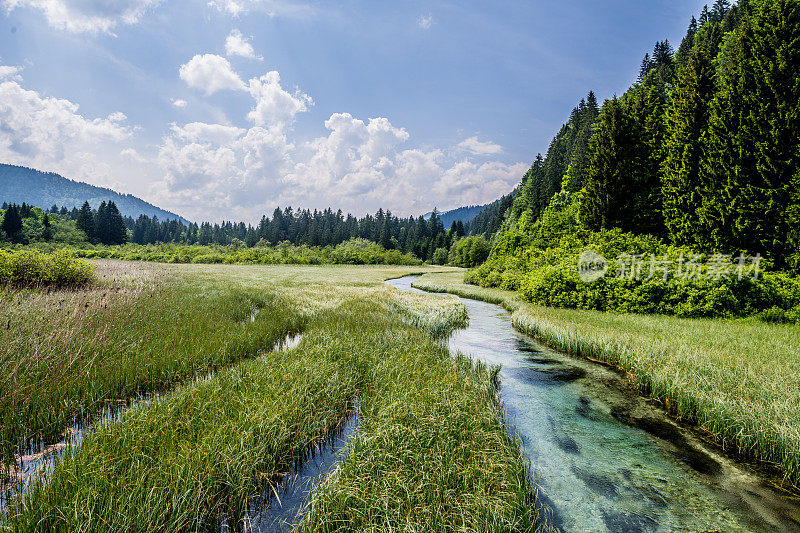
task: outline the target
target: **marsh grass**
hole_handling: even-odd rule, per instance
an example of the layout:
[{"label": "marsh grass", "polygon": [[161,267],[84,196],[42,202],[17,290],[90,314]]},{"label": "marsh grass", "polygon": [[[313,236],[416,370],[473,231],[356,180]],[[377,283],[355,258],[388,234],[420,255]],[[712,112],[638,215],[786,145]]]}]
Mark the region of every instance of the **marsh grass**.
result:
[{"label": "marsh grass", "polygon": [[668,410],[678,417],[696,424],[726,449],[776,465],[791,484],[800,485],[800,326],[769,324],[753,319],[686,319],[657,315],[628,315],[541,307],[523,303],[511,292],[465,285],[458,273],[426,275],[415,282],[415,287],[501,303],[513,312],[512,321],[517,328],[564,352],[612,364],[626,371],[641,392],[662,401]]},{"label": "marsh grass", "polygon": [[[132,399],[144,393],[166,391],[185,380],[224,368],[239,360],[269,349],[289,332],[302,328],[302,317],[285,301],[273,293],[210,281],[175,277],[156,282],[157,275],[143,276],[135,271],[146,267],[139,265],[128,280],[123,269],[104,273],[96,286],[82,290],[0,290],[0,364],[0,421],[2,425],[2,458],[6,463],[23,450],[30,439],[40,437],[46,442],[56,441],[75,418],[90,418],[110,403]],[[261,310],[251,324],[247,319],[255,309]]]},{"label": "marsh grass", "polygon": [[337,347],[329,335],[314,335],[321,328],[341,329],[349,317],[324,318],[294,351],[277,350],[261,358],[244,361],[208,378],[186,386],[166,398],[130,412],[118,422],[104,423],[85,439],[77,450],[65,456],[49,479],[41,478],[27,493],[22,503],[9,510],[9,526],[16,531],[52,530],[57,531],[178,531],[211,528],[224,516],[231,524],[243,521],[250,497],[265,484],[276,483],[278,475],[287,471],[291,463],[341,419],[357,388],[363,367],[356,354],[330,349]]},{"label": "marsh grass", "polygon": [[[347,457],[314,498],[302,527],[312,529],[487,531],[491,530],[530,531],[535,521],[534,498],[519,444],[505,432],[491,371],[463,357],[452,358],[444,343],[434,335],[462,325],[466,314],[460,301],[415,295],[412,299],[381,281],[406,272],[386,268],[200,267],[168,267],[158,276],[195,289],[145,300],[144,308],[203,306],[229,315],[220,327],[228,333],[200,337],[192,347],[208,355],[228,346],[261,346],[267,335],[288,325],[303,324],[303,337],[296,349],[271,351],[263,357],[236,360],[201,379],[190,380],[156,400],[99,425],[81,443],[58,460],[51,475],[38,478],[20,500],[10,506],[0,529],[15,531],[176,531],[213,529],[223,522],[243,527],[249,501],[276,484],[309,449],[324,440],[347,412],[354,396],[360,399],[360,428]],[[180,330],[173,342],[160,345],[165,353],[174,353],[178,341],[196,330]],[[250,325],[249,308],[254,301],[262,308]],[[166,356],[150,367],[154,370],[170,366]],[[142,295],[131,291],[134,305]],[[53,302],[35,304],[41,310]],[[253,328],[262,334],[244,333]]]},{"label": "marsh grass", "polygon": [[[349,453],[335,474],[315,492],[300,531],[534,531],[536,522],[535,497],[528,483],[527,463],[517,442],[508,435],[498,413],[498,397],[486,367],[463,357],[452,358],[444,345],[406,333],[383,339],[377,350],[383,355],[371,372],[372,377],[362,402],[363,421]],[[408,346],[418,346],[411,354],[406,352]]]}]

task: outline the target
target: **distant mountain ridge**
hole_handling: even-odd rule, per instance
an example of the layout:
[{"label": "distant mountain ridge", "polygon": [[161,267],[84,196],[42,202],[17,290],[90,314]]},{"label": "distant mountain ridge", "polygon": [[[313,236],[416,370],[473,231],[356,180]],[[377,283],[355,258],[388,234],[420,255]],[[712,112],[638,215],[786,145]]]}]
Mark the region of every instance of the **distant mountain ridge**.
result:
[{"label": "distant mountain ridge", "polygon": [[177,220],[189,225],[188,220],[174,213],[164,210],[130,194],[121,194],[112,190],[69,179],[55,173],[44,172],[24,167],[0,163],[0,202],[25,203],[46,209],[53,205],[78,208],[87,200],[95,210],[102,201],[113,201],[123,216],[129,216],[135,219],[142,214],[152,217],[156,216],[161,220]]},{"label": "distant mountain ridge", "polygon": [[[437,214],[445,227],[445,228],[449,228],[453,221],[460,221],[464,224],[470,223],[474,218],[492,204],[484,204],[486,205],[472,206],[466,206],[443,212]],[[423,215],[426,220],[430,219],[432,213],[430,212]]]}]

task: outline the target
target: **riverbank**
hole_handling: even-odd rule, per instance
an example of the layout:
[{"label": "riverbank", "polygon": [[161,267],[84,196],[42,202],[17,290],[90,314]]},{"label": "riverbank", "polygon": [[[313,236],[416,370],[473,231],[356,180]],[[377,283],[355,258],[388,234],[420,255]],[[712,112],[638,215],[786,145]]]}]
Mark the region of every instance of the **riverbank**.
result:
[{"label": "riverbank", "polygon": [[[220,527],[221,522],[246,528],[251,498],[270,493],[312,447],[324,441],[358,400],[360,423],[343,460],[294,522],[308,530],[331,530],[344,523],[361,530],[394,529],[457,531],[472,530],[530,531],[536,523],[534,497],[520,445],[506,433],[488,368],[463,358],[452,358],[439,336],[464,324],[465,312],[458,299],[399,293],[383,283],[387,277],[407,275],[412,269],[381,267],[314,267],[195,265],[150,265],[98,263],[98,274],[110,287],[131,288],[142,273],[157,287],[165,279],[186,298],[193,294],[203,301],[175,299],[174,292],[162,291],[135,297],[146,308],[184,309],[184,303],[196,303],[189,316],[221,308],[227,315],[211,336],[199,336],[194,345],[206,358],[228,346],[246,345],[237,358],[201,376],[191,375],[156,399],[95,426],[76,448],[68,449],[50,473],[38,477],[20,499],[11,502],[0,531],[108,531],[178,531]],[[74,296],[94,309],[95,328],[122,334],[126,321],[110,321],[119,311],[105,313],[101,295]],[[14,309],[28,318],[57,306],[60,298],[25,292]],[[288,350],[274,349],[273,333],[286,329],[281,317],[287,317],[303,331],[300,344]],[[158,344],[160,356],[150,362],[154,369],[165,367],[179,352],[167,339]],[[257,312],[237,299],[230,313],[220,304],[232,296],[264,295]],[[53,340],[69,335],[90,344],[94,341],[61,329],[52,321]],[[49,385],[53,391],[68,390],[72,380]],[[104,382],[92,380],[86,384],[104,390]],[[30,345],[39,330],[26,332]],[[165,332],[154,328],[147,333],[159,337]]]},{"label": "riverbank", "polygon": [[641,393],[661,401],[669,412],[678,418],[694,424],[729,452],[755,458],[777,467],[785,477],[786,487],[800,484],[800,326],[772,325],[753,320],[722,320],[688,319],[650,315],[626,315],[540,307],[525,303],[512,292],[463,284],[463,273],[426,274],[413,284],[417,288],[437,292],[447,292],[503,305],[511,312],[514,326],[558,350],[616,366],[628,373],[630,381]]}]

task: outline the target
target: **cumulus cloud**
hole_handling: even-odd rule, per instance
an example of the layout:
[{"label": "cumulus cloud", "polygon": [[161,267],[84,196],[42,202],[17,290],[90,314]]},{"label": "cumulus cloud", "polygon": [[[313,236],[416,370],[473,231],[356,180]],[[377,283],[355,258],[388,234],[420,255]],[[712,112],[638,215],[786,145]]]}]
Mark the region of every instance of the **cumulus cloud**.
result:
[{"label": "cumulus cloud", "polygon": [[226,39],[225,45],[226,55],[229,56],[238,56],[250,59],[255,59],[259,61],[263,61],[263,57],[257,56],[251,43],[246,40],[238,29],[233,29]]},{"label": "cumulus cloud", "polygon": [[426,15],[420,15],[420,16],[417,22],[419,27],[426,30],[430,29],[433,23],[433,18],[431,14]]},{"label": "cumulus cloud", "polygon": [[8,66],[0,65],[0,80],[11,79],[19,81],[21,80],[21,76],[19,74],[21,68],[14,66]]},{"label": "cumulus cloud", "polygon": [[171,201],[176,208],[198,219],[209,218],[209,212],[225,214],[223,218],[239,218],[255,221],[277,205],[301,207],[337,207],[360,214],[382,207],[404,214],[420,214],[445,201],[450,206],[484,203],[506,194],[515,186],[527,167],[521,163],[512,165],[496,162],[476,163],[467,158],[455,160],[441,150],[402,149],[411,136],[406,130],[381,117],[362,120],[347,113],[334,113],[324,123],[328,134],[307,142],[293,143],[279,125],[246,129],[216,124],[191,123],[183,126],[174,125],[160,147],[158,161],[167,177],[158,193]]},{"label": "cumulus cloud", "polygon": [[5,0],[0,0],[3,6],[9,11],[19,7],[30,8],[42,11],[49,24],[55,28],[77,33],[85,32],[94,33],[111,33],[112,29],[121,24],[129,25],[139,22],[148,9],[159,4],[161,0]]},{"label": "cumulus cloud", "polygon": [[248,89],[256,104],[247,115],[247,119],[259,126],[271,126],[281,128],[291,124],[298,113],[307,111],[309,105],[313,105],[313,101],[309,96],[298,91],[293,95],[280,86],[280,74],[276,71],[272,71],[260,77],[249,80]]},{"label": "cumulus cloud", "polygon": [[107,152],[119,153],[119,148],[115,151],[106,149],[120,144],[132,137],[133,129],[123,123],[128,119],[122,112],[115,112],[104,118],[89,118],[80,114],[78,105],[68,100],[39,95],[36,91],[24,89],[16,67],[0,67],[0,71],[11,75],[0,81],[0,161],[60,172],[73,177],[92,180],[97,184],[113,185],[112,163],[101,158]]},{"label": "cumulus cloud", "polygon": [[186,100],[180,99],[172,99],[172,105],[178,108],[182,109],[187,107],[188,103]]},{"label": "cumulus cloud", "polygon": [[[481,143],[460,151],[408,147],[411,134],[385,117],[363,119],[347,113],[333,113],[323,123],[325,134],[309,140],[296,139],[291,126],[314,102],[298,90],[293,93],[282,87],[279,74],[273,71],[245,83],[224,63],[216,61],[241,83],[216,84],[210,92],[231,87],[252,98],[253,106],[239,124],[192,122],[169,125],[157,146],[131,144],[135,129],[121,111],[98,118],[81,115],[77,103],[40,94],[23,88],[18,69],[0,66],[0,157],[2,161],[55,171],[70,177],[140,195],[160,205],[196,220],[236,219],[254,222],[277,205],[304,208],[336,207],[360,215],[384,207],[403,215],[424,213],[436,205],[445,208],[491,201],[514,188],[527,166],[490,161],[477,157]],[[197,62],[181,70],[185,81],[192,86],[205,88],[214,78],[203,55]]]},{"label": "cumulus cloud", "polygon": [[490,141],[483,142],[479,141],[477,136],[474,136],[467,139],[458,144],[458,148],[469,152],[476,155],[495,155],[503,152],[503,147]]},{"label": "cumulus cloud", "polygon": [[179,68],[179,77],[190,87],[203,90],[207,96],[221,90],[245,90],[245,85],[239,76],[233,70],[228,60],[215,54],[198,54]]}]

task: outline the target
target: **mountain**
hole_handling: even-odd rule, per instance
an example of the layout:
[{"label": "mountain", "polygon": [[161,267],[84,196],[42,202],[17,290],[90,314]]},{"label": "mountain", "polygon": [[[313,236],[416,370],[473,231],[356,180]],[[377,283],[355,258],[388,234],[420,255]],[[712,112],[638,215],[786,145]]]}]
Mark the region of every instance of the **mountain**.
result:
[{"label": "mountain", "polygon": [[79,208],[87,200],[93,208],[97,208],[102,201],[113,201],[123,216],[137,217],[142,214],[152,217],[156,216],[161,220],[178,220],[188,225],[187,220],[174,213],[159,208],[132,195],[118,193],[112,190],[68,179],[54,173],[48,173],[24,167],[5,164],[0,164],[0,202],[25,203],[46,209],[53,205]]},{"label": "mountain", "polygon": [[489,204],[468,223],[466,229],[468,235],[484,235],[489,238],[501,229],[506,213],[511,207],[519,190],[517,187],[514,191]]},{"label": "mountain", "polygon": [[[438,215],[445,228],[449,228],[453,221],[460,221],[465,224],[471,221],[479,214],[492,204],[485,204],[487,205],[473,206],[467,206],[440,213]],[[424,220],[429,220],[432,213],[429,212],[424,215]]]}]

